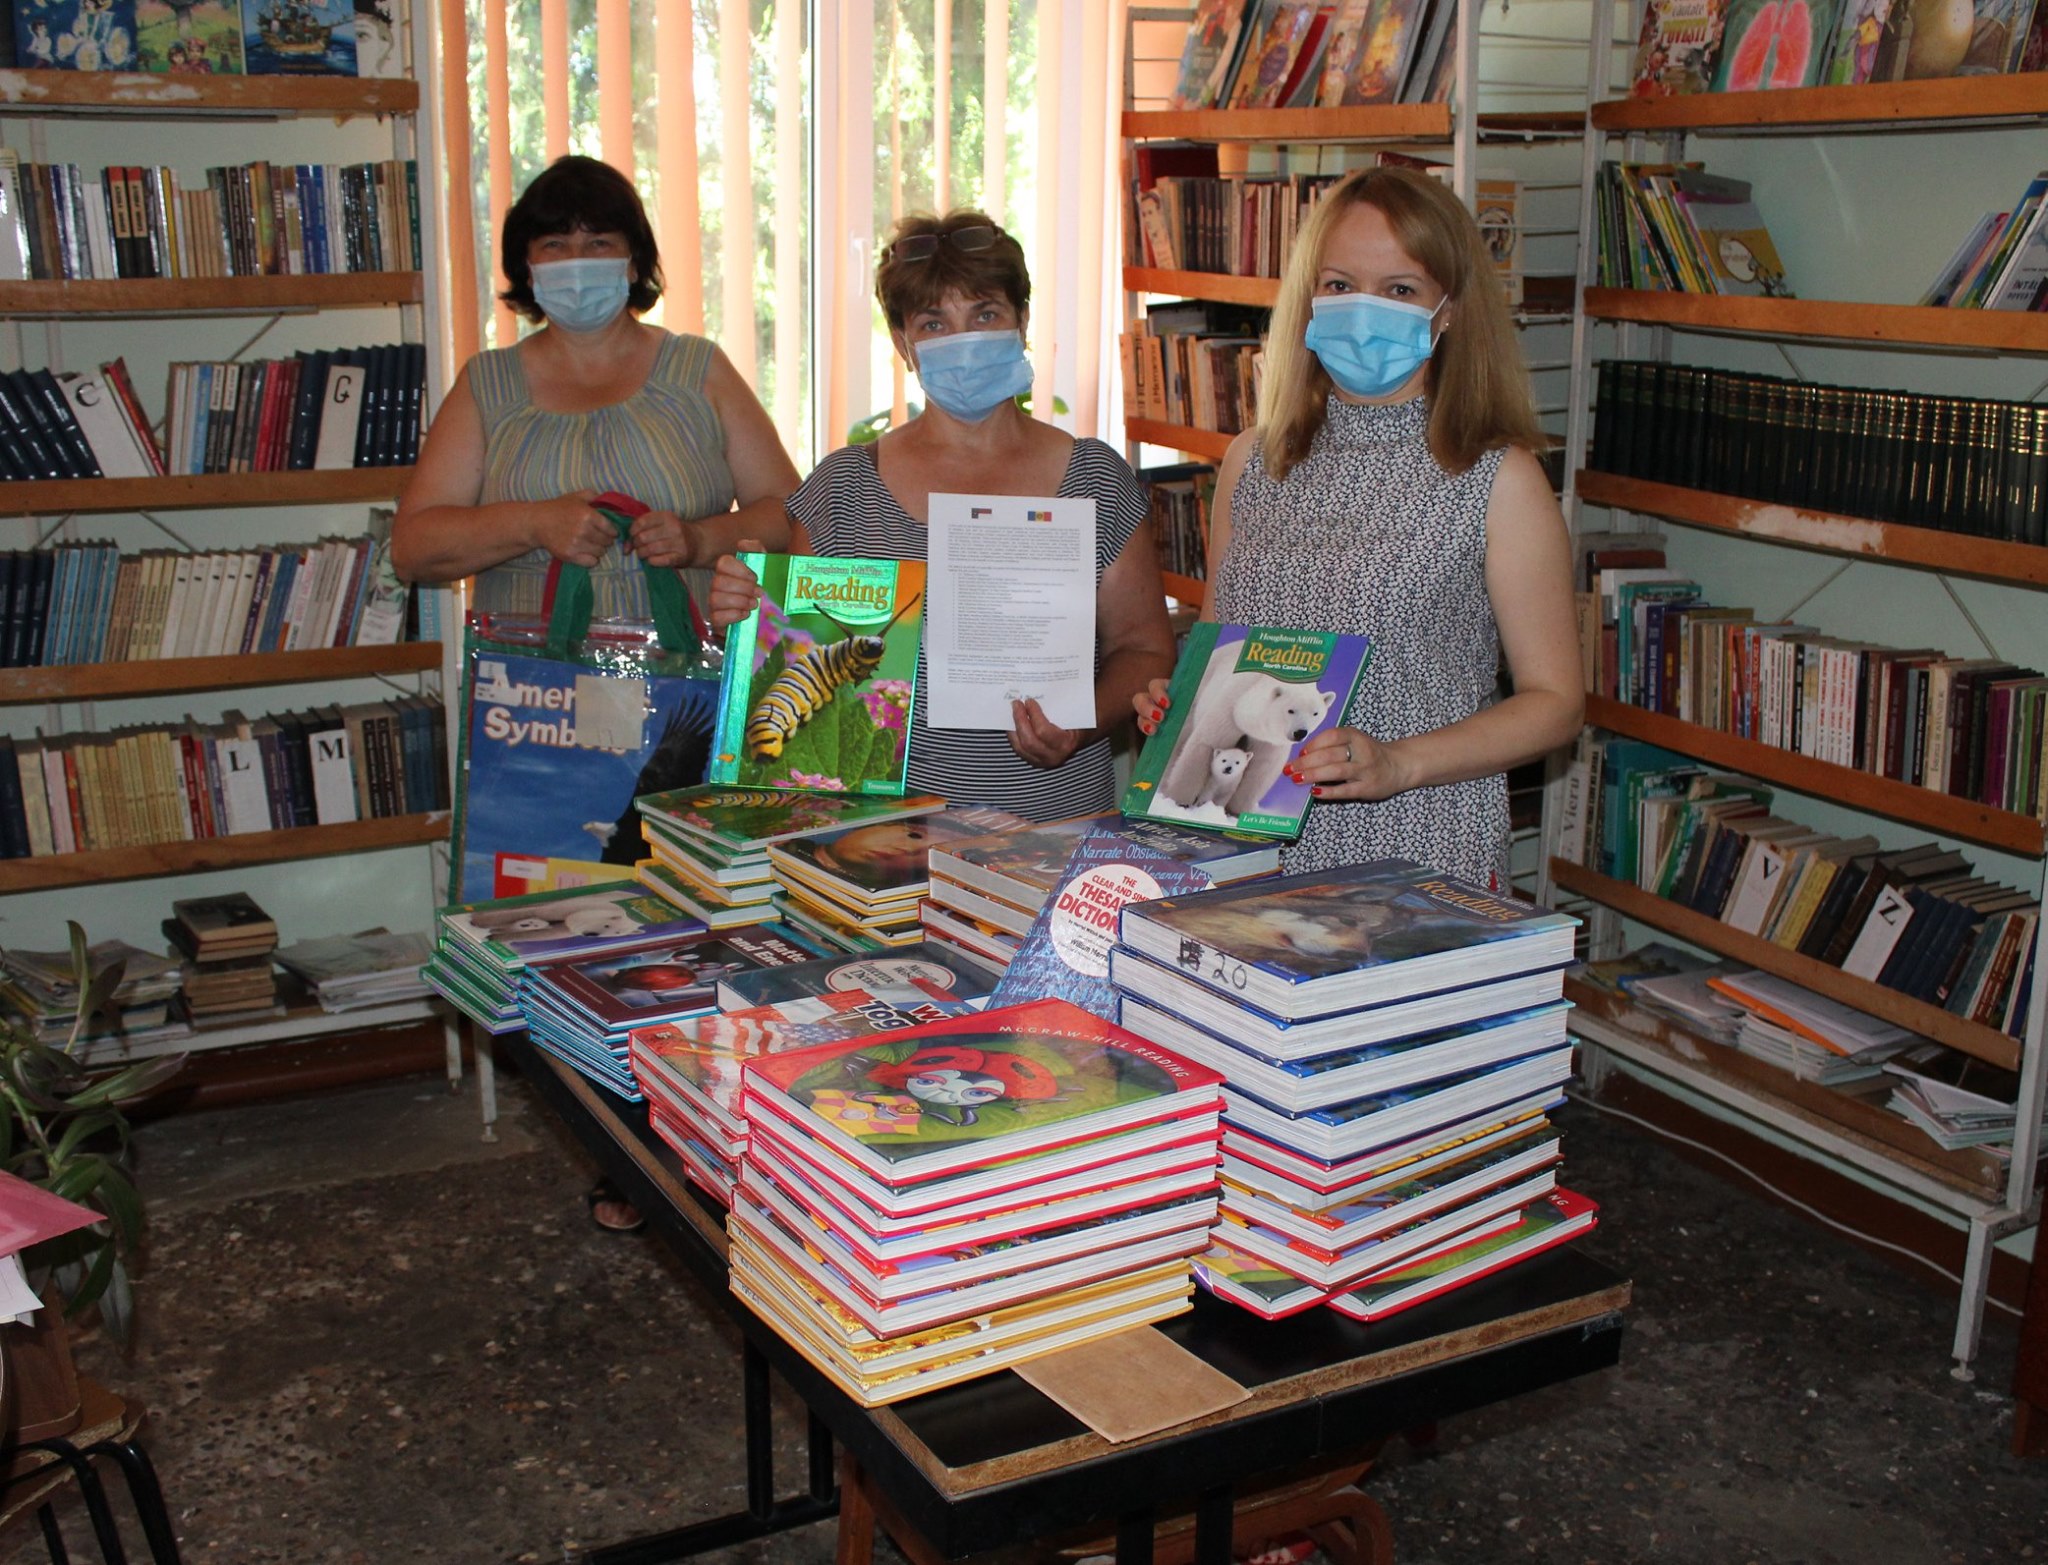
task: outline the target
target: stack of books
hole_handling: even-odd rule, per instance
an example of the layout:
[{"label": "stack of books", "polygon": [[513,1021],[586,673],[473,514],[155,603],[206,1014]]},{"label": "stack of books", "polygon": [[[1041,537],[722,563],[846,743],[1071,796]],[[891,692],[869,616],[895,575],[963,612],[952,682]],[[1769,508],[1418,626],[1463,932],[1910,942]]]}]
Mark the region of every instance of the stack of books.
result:
[{"label": "stack of books", "polygon": [[276,951],[275,962],[307,985],[324,1012],[337,1014],[421,998],[434,992],[418,974],[432,954],[432,940],[422,931],[393,932],[378,928],[351,935],[302,940]]},{"label": "stack of books", "polygon": [[929,888],[918,915],[928,935],[997,968],[1006,968],[1060,879],[1078,842],[1091,831],[1101,829],[1201,870],[1215,886],[1273,874],[1279,866],[1280,844],[1244,834],[1181,827],[1165,822],[1105,814],[1078,818],[936,846],[929,855]]},{"label": "stack of books", "polygon": [[912,795],[899,798],[767,789],[736,789],[708,785],[644,795],[636,800],[650,857],[634,866],[641,883],[715,929],[757,924],[775,915],[770,903],[778,885],[766,853],[770,845],[928,812],[945,805],[937,796]]},{"label": "stack of books", "polygon": [[2018,1119],[2019,1080],[2017,1074],[1936,1044],[1925,1041],[1889,1060],[1882,1067],[1896,1081],[1886,1106],[1933,1138],[1943,1148],[1981,1147],[1995,1156],[2009,1161]]},{"label": "stack of books", "polygon": [[1557,1190],[1558,1137],[1546,1118],[1572,1069],[1561,988],[1577,922],[1400,859],[1125,906],[1111,964],[1122,1026],[1221,1073],[1225,1082],[1222,1218],[1215,1245],[1195,1263],[1199,1282],[1269,1319],[1327,1302],[1368,1320],[1454,1287],[1591,1226],[1590,1205]]},{"label": "stack of books", "polygon": [[190,1023],[171,1015],[169,1003],[180,988],[180,964],[116,939],[88,947],[88,969],[95,976],[119,961],[123,975],[109,998],[109,1007],[87,1017],[82,1028],[78,1027],[80,997],[72,951],[0,950],[0,1008],[33,1028],[39,1042],[64,1047],[77,1027],[81,1041],[116,1038],[130,1045],[189,1036]]},{"label": "stack of books", "polygon": [[281,1013],[272,958],[279,934],[274,920],[246,893],[234,892],[217,896],[173,901],[171,917],[160,926],[174,948],[186,958],[181,971],[181,1004],[190,1021],[201,1024]]},{"label": "stack of books", "polygon": [[616,947],[599,956],[578,956],[530,964],[518,978],[516,1000],[531,1040],[629,1100],[642,1096],[628,1063],[628,1038],[633,1030],[704,1014],[715,1009],[715,984],[721,979],[744,971],[810,962],[817,954],[777,925],[763,924],[740,930],[704,931],[624,948]]},{"label": "stack of books", "polygon": [[1882,1073],[1886,1061],[1924,1040],[1904,1027],[1888,1023],[1770,974],[1739,969],[1707,979],[1709,990],[1742,1009],[1733,1044],[1742,1052],[1802,1078],[1828,1085],[1874,1077]]},{"label": "stack of books", "polygon": [[972,806],[947,806],[922,814],[868,822],[770,845],[765,852],[778,888],[774,901],[778,914],[831,949],[855,953],[918,944],[925,939],[917,909],[929,886],[927,855],[935,845],[1021,829],[1030,823],[1003,810]]},{"label": "stack of books", "polygon": [[739,1111],[747,1130],[730,1222],[733,1290],[824,1373],[864,1405],[880,1405],[1186,1310],[1189,1257],[1204,1246],[1215,1214],[1217,1075],[1055,999],[941,1021],[889,1036],[845,1039],[745,1061]]}]

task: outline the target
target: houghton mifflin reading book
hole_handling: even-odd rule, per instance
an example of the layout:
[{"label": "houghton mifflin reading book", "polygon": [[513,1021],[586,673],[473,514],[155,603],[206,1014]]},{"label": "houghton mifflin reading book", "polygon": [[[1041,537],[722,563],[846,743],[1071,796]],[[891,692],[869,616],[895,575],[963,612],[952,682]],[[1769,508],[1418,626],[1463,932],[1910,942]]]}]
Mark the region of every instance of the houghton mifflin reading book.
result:
[{"label": "houghton mifflin reading book", "polygon": [[836,792],[802,792],[764,788],[735,789],[716,785],[704,785],[639,796],[634,802],[656,831],[664,830],[702,846],[704,856],[723,863],[762,853],[767,845],[869,823],[926,813],[945,804],[939,796],[865,797]]},{"label": "houghton mifflin reading book", "polygon": [[1167,711],[1158,729],[1145,743],[1122,805],[1125,814],[1288,838],[1298,836],[1311,800],[1310,787],[1285,777],[1285,766],[1308,739],[1340,724],[1371,653],[1368,637],[1200,622],[1191,629],[1169,687]]},{"label": "houghton mifflin reading book", "polygon": [[891,795],[903,794],[910,714],[918,668],[925,572],[924,563],[748,553],[740,556],[762,584],[756,610],[728,629],[725,668],[708,782],[756,787],[803,788]]}]

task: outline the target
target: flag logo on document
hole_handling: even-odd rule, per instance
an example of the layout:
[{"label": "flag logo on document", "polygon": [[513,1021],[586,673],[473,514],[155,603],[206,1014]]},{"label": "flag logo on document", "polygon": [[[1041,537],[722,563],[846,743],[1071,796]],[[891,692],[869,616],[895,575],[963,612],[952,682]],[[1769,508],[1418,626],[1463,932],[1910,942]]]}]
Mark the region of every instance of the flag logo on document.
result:
[{"label": "flag logo on document", "polygon": [[993,515],[993,508],[985,507],[970,507],[970,519],[979,519]]},{"label": "flag logo on document", "polygon": [[1044,521],[1051,521],[1054,513],[1049,510],[1041,510],[1027,509],[1025,513],[1026,520],[1031,522]]}]

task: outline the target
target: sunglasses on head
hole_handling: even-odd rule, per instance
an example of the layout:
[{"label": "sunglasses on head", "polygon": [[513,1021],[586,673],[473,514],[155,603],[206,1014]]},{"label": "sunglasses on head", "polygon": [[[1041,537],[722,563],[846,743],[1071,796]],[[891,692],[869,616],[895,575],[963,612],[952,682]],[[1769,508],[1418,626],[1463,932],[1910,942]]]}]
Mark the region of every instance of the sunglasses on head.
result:
[{"label": "sunglasses on head", "polygon": [[898,240],[889,248],[886,259],[909,261],[928,259],[936,254],[942,241],[965,254],[989,251],[1004,232],[994,225],[973,225],[946,232],[913,234]]}]

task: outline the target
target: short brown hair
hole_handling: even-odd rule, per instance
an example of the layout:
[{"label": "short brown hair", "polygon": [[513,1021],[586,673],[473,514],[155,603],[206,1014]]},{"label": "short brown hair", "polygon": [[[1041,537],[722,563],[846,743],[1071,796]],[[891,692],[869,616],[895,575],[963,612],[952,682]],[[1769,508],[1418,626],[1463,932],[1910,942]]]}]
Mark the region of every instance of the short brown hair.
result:
[{"label": "short brown hair", "polygon": [[[1029,307],[1031,284],[1022,246],[983,212],[964,208],[951,210],[942,218],[927,213],[907,215],[898,222],[876,269],[876,295],[891,330],[901,330],[912,313],[933,307],[949,294],[957,293],[970,298],[1003,297],[1022,315]],[[932,255],[914,259],[898,256],[897,249],[902,240],[918,235],[945,236],[980,225],[995,229],[995,241],[988,249],[965,251],[942,241]]]},{"label": "short brown hair", "polygon": [[501,238],[501,264],[509,285],[498,297],[528,321],[538,324],[546,318],[533,296],[527,250],[535,239],[580,231],[598,234],[619,231],[627,239],[634,278],[628,296],[628,308],[636,315],[649,310],[662,294],[663,280],[654,233],[639,194],[626,175],[598,159],[565,154],[532,180],[505,216]]}]

